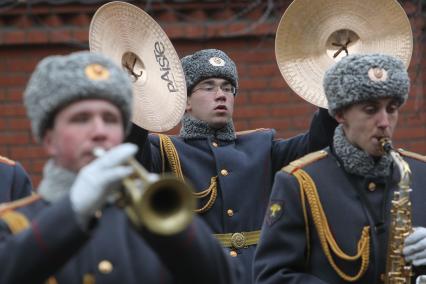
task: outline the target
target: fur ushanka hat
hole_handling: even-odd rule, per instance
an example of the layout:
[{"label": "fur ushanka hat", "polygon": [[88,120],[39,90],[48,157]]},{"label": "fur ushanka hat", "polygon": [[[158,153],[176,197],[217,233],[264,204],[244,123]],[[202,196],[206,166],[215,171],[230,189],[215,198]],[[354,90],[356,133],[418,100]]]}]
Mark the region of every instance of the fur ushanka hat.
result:
[{"label": "fur ushanka hat", "polygon": [[27,114],[32,124],[32,131],[35,138],[41,141],[48,125],[59,110],[69,104],[78,100],[85,99],[103,99],[109,101],[118,107],[122,115],[124,128],[128,130],[130,126],[130,122],[132,106],[132,84],[127,74],[119,67],[109,59],[100,54],[87,51],[81,51],[62,56],[49,56],[45,58],[38,64],[29,81],[24,94],[24,103],[27,110]]},{"label": "fur ushanka hat", "polygon": [[409,89],[409,77],[405,66],[402,61],[392,56],[381,54],[356,54],[345,57],[335,64],[325,73],[323,83],[324,90],[328,101],[328,108],[330,115],[335,115],[336,111],[344,107],[357,103],[374,99],[391,97],[396,99],[402,104],[407,100]]},{"label": "fur ushanka hat", "polygon": [[204,49],[182,58],[181,61],[185,76],[188,95],[190,95],[194,86],[201,81],[213,77],[222,78],[227,80],[236,88],[238,88],[238,77],[236,65],[230,57],[223,51],[216,49]]}]

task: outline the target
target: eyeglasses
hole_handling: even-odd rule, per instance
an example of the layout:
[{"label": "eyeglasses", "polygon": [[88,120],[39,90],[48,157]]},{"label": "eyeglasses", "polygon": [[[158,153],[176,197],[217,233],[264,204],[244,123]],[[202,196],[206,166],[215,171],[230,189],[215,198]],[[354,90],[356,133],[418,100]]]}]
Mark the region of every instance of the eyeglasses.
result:
[{"label": "eyeglasses", "polygon": [[194,89],[192,93],[196,92],[196,91],[200,90],[210,95],[214,95],[218,92],[219,88],[221,89],[224,94],[233,95],[237,94],[236,93],[236,89],[234,86],[230,85],[203,85],[196,89]]}]

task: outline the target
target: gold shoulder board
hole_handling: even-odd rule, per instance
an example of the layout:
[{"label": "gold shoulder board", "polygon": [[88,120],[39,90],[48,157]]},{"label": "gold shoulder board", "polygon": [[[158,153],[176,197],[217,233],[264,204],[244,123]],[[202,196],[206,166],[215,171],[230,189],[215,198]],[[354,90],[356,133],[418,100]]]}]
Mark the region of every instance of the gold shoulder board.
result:
[{"label": "gold shoulder board", "polygon": [[327,156],[328,154],[326,151],[322,150],[314,152],[313,152],[306,155],[301,158],[294,161],[290,162],[290,164],[282,168],[281,170],[290,174],[291,174],[298,169],[302,168],[307,165],[312,163],[323,158]]},{"label": "gold shoulder board", "polygon": [[10,210],[3,212],[0,219],[6,223],[13,234],[16,234],[29,227],[30,223],[27,217],[23,214],[19,212],[11,210]]},{"label": "gold shoulder board", "polygon": [[36,193],[32,195],[15,201],[0,204],[0,219],[6,223],[13,234],[16,234],[29,227],[30,223],[28,219],[24,214],[14,210],[15,209],[27,205],[36,201],[42,197]]},{"label": "gold shoulder board", "polygon": [[257,129],[250,130],[240,131],[236,132],[237,137],[238,136],[252,133],[254,132],[263,131],[270,130],[267,128],[259,128]]},{"label": "gold shoulder board", "polygon": [[399,148],[398,151],[401,155],[405,156],[419,160],[423,162],[426,162],[426,156],[416,153],[405,150],[401,148]]},{"label": "gold shoulder board", "polygon": [[0,163],[1,163],[14,166],[16,163],[16,162],[3,156],[0,156]]},{"label": "gold shoulder board", "polygon": [[0,204],[0,217],[6,212],[12,210],[14,210],[18,208],[23,207],[32,203],[42,198],[41,197],[39,194],[33,194],[30,196],[28,196],[14,201],[3,203]]}]

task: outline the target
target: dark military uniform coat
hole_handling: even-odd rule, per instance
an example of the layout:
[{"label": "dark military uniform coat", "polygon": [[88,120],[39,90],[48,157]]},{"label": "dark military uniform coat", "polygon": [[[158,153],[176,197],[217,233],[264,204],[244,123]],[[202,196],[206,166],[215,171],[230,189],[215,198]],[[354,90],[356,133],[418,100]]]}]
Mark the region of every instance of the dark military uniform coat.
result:
[{"label": "dark military uniform coat", "polygon": [[20,164],[16,162],[0,156],[0,203],[14,200],[30,195],[32,191],[32,186],[27,174]]},{"label": "dark military uniform coat", "polygon": [[[314,181],[331,232],[338,246],[348,255],[355,255],[357,251],[357,244],[361,237],[363,226],[370,226],[370,243],[369,263],[365,274],[355,282],[344,281],[331,266],[324,253],[313,221],[311,208],[306,200],[306,210],[302,206],[300,189],[296,177],[282,170],[276,174],[269,207],[262,230],[261,239],[255,255],[254,268],[255,283],[304,283],[330,283],[334,284],[345,283],[381,283],[381,275],[385,270],[391,199],[399,181],[398,169],[394,165],[392,177],[378,179],[346,174],[333,154],[329,153],[324,157],[323,152],[317,152],[297,166],[286,168],[295,171],[301,166]],[[410,157],[403,157],[410,167],[412,172],[411,196],[412,206],[412,226],[426,226],[426,163]],[[351,276],[356,275],[360,268],[360,260],[350,261],[343,260],[332,253],[332,257],[343,272]],[[306,211],[307,224],[304,217]]]},{"label": "dark military uniform coat", "polygon": [[[170,136],[177,151],[184,177],[192,184],[197,192],[207,189],[211,182],[211,178],[217,176],[217,197],[212,207],[204,213],[200,214],[215,234],[243,232],[249,232],[260,230],[272,186],[274,173],[291,161],[312,151],[321,149],[331,143],[336,122],[328,115],[327,110],[320,110],[314,116],[308,133],[291,138],[287,140],[275,139],[275,131],[270,129],[263,129],[238,133],[235,141],[224,141],[214,138],[201,138],[185,139],[179,136]],[[142,156],[142,162],[154,172],[163,172],[163,159],[158,136],[150,133],[149,139],[151,143],[150,154],[146,151]],[[241,249],[227,248],[225,249],[243,263],[245,269],[240,282],[246,284],[251,283],[251,273],[252,261],[256,245],[251,245]],[[200,200],[198,207],[202,207],[207,201],[209,197]],[[135,142],[137,136],[133,133],[133,138],[129,140]],[[147,161],[146,157],[153,157]],[[143,134],[139,140],[143,140]],[[166,167],[166,171],[171,169]]]},{"label": "dark military uniform coat", "polygon": [[[217,241],[212,238],[210,230],[197,217],[188,229],[179,235],[167,237],[154,236],[148,232],[137,232],[131,226],[126,216],[121,209],[111,205],[104,208],[101,218],[93,221],[88,232],[83,231],[77,222],[68,196],[52,204],[45,201],[37,195],[19,201],[19,207],[11,203],[8,210],[1,211],[0,230],[0,284],[47,283],[109,283],[113,284],[154,283],[232,283],[232,269],[228,267],[228,260]],[[30,222],[27,229],[17,232],[24,222],[24,215]],[[16,232],[12,236],[11,231]]]}]

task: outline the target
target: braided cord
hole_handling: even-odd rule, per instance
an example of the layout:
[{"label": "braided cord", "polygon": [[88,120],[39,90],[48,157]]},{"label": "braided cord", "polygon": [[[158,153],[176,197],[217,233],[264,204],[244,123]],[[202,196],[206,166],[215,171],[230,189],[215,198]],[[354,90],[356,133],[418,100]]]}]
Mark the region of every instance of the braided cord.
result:
[{"label": "braided cord", "polygon": [[300,190],[300,196],[302,207],[305,224],[305,228],[306,240],[307,248],[306,263],[308,263],[310,258],[310,250],[311,252],[310,243],[310,231],[309,226],[307,209],[306,204],[305,196],[303,190]]},{"label": "braided cord", "polygon": [[210,185],[207,189],[200,192],[193,193],[196,198],[200,199],[205,197],[209,195],[210,193],[210,197],[206,204],[202,207],[194,210],[194,212],[199,213],[203,213],[209,210],[213,205],[217,197],[217,176],[215,176],[211,178]]},{"label": "braided cord", "polygon": [[[328,261],[338,275],[346,281],[351,282],[359,280],[365,273],[368,267],[369,261],[370,247],[369,226],[365,226],[362,231],[361,237],[357,245],[358,252],[352,256],[345,254],[340,248],[336,242],[330,230],[326,216],[322,207],[314,181],[311,178],[306,172],[301,169],[293,172],[293,174],[298,180],[301,190],[303,190],[308,200],[311,210],[312,217],[320,239],[321,245]],[[332,257],[331,251],[337,256],[342,259],[350,261],[361,259],[361,265],[357,274],[353,276],[348,275],[339,268]]]},{"label": "braided cord", "polygon": [[[169,136],[163,134],[159,134],[161,156],[163,163],[163,173],[165,170],[165,158],[166,156],[170,166],[171,171],[180,179],[184,182],[184,178],[180,162],[179,156],[175,147],[174,146],[172,141]],[[203,213],[209,210],[214,204],[216,200],[217,196],[217,175],[211,178],[209,187],[201,192],[193,192],[193,194],[197,199],[201,199],[206,197],[210,195],[209,199],[203,207],[195,209],[194,212],[199,213]]]},{"label": "braided cord", "polygon": [[[160,143],[161,155],[164,162],[164,152],[170,165],[171,170],[177,177],[183,181],[184,181],[184,177],[182,171],[179,156],[169,136],[162,134],[157,134],[159,135]],[[165,167],[164,164],[163,162],[163,167]]]}]

